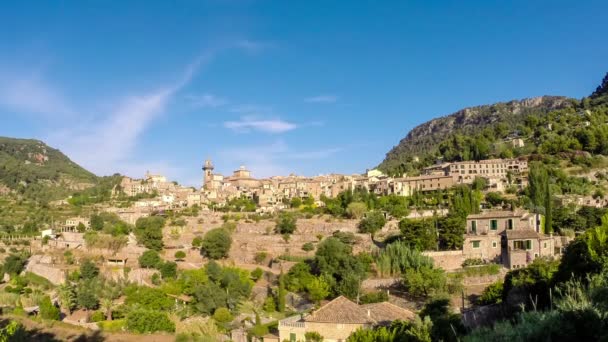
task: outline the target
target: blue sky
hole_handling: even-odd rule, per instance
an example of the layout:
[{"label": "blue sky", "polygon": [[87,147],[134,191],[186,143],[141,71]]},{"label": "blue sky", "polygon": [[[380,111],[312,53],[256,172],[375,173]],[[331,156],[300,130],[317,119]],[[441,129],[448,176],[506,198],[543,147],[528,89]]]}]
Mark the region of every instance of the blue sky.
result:
[{"label": "blue sky", "polygon": [[579,98],[591,93],[608,70],[607,18],[608,2],[602,1],[254,1],[93,1],[3,2],[0,12],[0,135],[40,139],[62,150],[77,162],[100,175],[118,172],[141,177],[145,171],[159,172],[188,185],[200,185],[202,161],[212,157],[218,171],[227,174],[244,163],[256,176],[361,172],[378,164],[389,150],[416,125],[464,107],[542,95],[565,95]]}]

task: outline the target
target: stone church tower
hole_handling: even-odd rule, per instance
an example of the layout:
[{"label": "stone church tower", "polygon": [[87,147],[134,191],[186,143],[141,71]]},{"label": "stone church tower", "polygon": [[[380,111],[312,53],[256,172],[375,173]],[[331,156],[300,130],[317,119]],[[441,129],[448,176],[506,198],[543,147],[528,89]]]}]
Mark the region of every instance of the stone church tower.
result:
[{"label": "stone church tower", "polygon": [[214,167],[210,159],[207,159],[204,164],[202,168],[203,172],[204,170],[203,188],[209,190],[213,188],[213,173]]}]

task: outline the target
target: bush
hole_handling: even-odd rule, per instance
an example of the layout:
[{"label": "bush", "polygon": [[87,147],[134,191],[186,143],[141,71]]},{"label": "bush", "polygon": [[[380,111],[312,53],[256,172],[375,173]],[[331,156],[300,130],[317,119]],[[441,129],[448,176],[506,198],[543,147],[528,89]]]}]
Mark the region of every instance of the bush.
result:
[{"label": "bush", "polygon": [[159,267],[159,270],[163,279],[172,279],[176,278],[177,274],[177,264],[174,262],[164,262],[166,263],[162,263]]},{"label": "bush", "polygon": [[376,303],[388,301],[389,297],[386,291],[377,291],[376,292],[372,292],[364,294],[360,297],[360,300],[362,304]]},{"label": "bush", "polygon": [[312,242],[308,242],[302,245],[302,250],[308,252],[314,250],[314,244]]},{"label": "bush", "polygon": [[225,229],[221,228],[213,229],[206,233],[202,243],[201,252],[209,258],[214,260],[221,259],[227,257],[232,243],[232,239],[229,232]]},{"label": "bush", "polygon": [[122,332],[125,327],[126,329],[126,320],[124,319],[115,319],[117,320],[107,321],[101,321],[97,323],[99,327],[102,331],[111,333],[114,332]]},{"label": "bush", "polygon": [[10,255],[5,259],[4,264],[2,269],[4,273],[7,273],[13,275],[20,274],[24,268],[26,261],[22,256],[15,254],[11,254],[13,255]]},{"label": "bush", "polygon": [[182,260],[186,257],[186,253],[183,251],[177,251],[174,255],[175,259],[178,260]]},{"label": "bush", "polygon": [[259,264],[263,263],[266,259],[268,255],[268,253],[266,252],[258,252],[257,254],[256,252],[254,259],[257,264]]},{"label": "bush", "polygon": [[281,212],[276,222],[275,231],[278,234],[291,234],[295,232],[297,228],[297,219],[293,213],[287,212]]},{"label": "bush", "polygon": [[263,310],[268,313],[272,313],[276,311],[276,304],[274,299],[272,296],[268,296],[265,301],[263,306]]},{"label": "bush", "polygon": [[484,265],[484,261],[482,259],[478,258],[469,258],[463,261],[465,262],[462,263],[462,267],[475,266],[480,265]]},{"label": "bush", "polygon": [[155,268],[161,263],[161,259],[159,254],[157,251],[153,250],[146,250],[138,259],[140,267],[147,268]]},{"label": "bush", "polygon": [[126,324],[128,330],[139,333],[151,333],[160,331],[171,332],[175,332],[175,324],[170,320],[165,312],[141,310],[134,310],[127,315]]},{"label": "bush", "polygon": [[462,272],[465,277],[470,277],[490,275],[495,275],[499,273],[500,273],[501,266],[497,264],[489,264],[487,265],[477,266],[473,266],[464,268]]},{"label": "bush", "polygon": [[202,244],[203,239],[201,238],[203,237],[196,236],[192,241],[192,246],[198,248],[200,248]]},{"label": "bush", "polygon": [[81,264],[80,269],[80,274],[81,278],[86,279],[92,279],[98,276],[99,274],[99,268],[90,260],[86,260]]},{"label": "bush", "polygon": [[261,268],[258,267],[252,271],[251,274],[251,278],[255,281],[259,280],[262,276],[263,276],[264,272]]},{"label": "bush", "polygon": [[234,318],[233,316],[228,309],[224,307],[219,307],[221,308],[216,309],[213,315],[214,320],[215,320],[220,323],[227,323],[231,322]]},{"label": "bush", "polygon": [[503,286],[503,282],[499,281],[490,285],[484,289],[481,296],[479,297],[478,302],[481,305],[487,305],[501,303],[502,301]]},{"label": "bush", "polygon": [[91,322],[100,322],[105,320],[105,315],[100,311],[94,311],[90,318]]},{"label": "bush", "polygon": [[56,307],[53,304],[49,296],[45,296],[41,301],[39,305],[40,315],[43,319],[55,320],[59,320],[60,318],[60,310]]}]

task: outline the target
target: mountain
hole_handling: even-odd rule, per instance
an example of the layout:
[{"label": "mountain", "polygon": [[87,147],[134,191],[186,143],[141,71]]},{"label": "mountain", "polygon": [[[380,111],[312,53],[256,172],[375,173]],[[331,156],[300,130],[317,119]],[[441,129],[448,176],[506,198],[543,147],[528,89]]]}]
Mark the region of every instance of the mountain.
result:
[{"label": "mountain", "polygon": [[47,199],[53,199],[60,198],[75,190],[81,190],[95,185],[99,180],[97,176],[75,163],[58,150],[53,148],[38,140],[9,138],[0,136],[0,188],[12,190],[31,198],[43,197]]},{"label": "mountain", "polygon": [[431,120],[414,128],[394,147],[387,154],[383,162],[379,165],[380,169],[387,171],[393,170],[403,163],[411,163],[415,157],[428,162],[432,162],[438,154],[441,143],[456,134],[468,136],[476,134],[487,128],[494,128],[498,126],[505,126],[509,133],[514,133],[518,125],[523,123],[529,115],[534,115],[538,116],[559,109],[571,107],[573,100],[566,97],[552,96],[544,96],[527,99],[466,108],[449,115]]}]

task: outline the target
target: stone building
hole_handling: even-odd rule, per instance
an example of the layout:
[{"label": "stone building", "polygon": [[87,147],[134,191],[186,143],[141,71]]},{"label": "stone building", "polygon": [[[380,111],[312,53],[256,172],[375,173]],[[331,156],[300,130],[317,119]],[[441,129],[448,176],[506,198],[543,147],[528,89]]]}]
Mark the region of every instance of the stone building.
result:
[{"label": "stone building", "polygon": [[359,305],[342,296],[340,296],[305,316],[293,316],[279,321],[279,336],[265,336],[263,341],[285,341],[306,341],[305,336],[306,332],[317,332],[328,342],[345,341],[352,333],[361,328],[370,328],[380,325],[387,325],[396,320],[414,320],[415,314],[408,310],[387,302]]},{"label": "stone building", "polygon": [[566,242],[565,237],[542,234],[542,215],[521,210],[514,211],[490,211],[467,216],[466,227],[462,251],[464,259],[481,259],[485,261],[496,262],[501,264],[508,268],[517,268],[524,267],[538,257],[559,257]]},{"label": "stone building", "polygon": [[434,165],[423,169],[424,174],[429,175],[442,175],[454,177],[455,182],[462,184],[469,184],[473,182],[476,177],[493,178],[506,178],[509,173],[516,177],[528,172],[528,164],[526,160],[514,159],[487,159],[489,160],[455,162],[445,163]]}]

